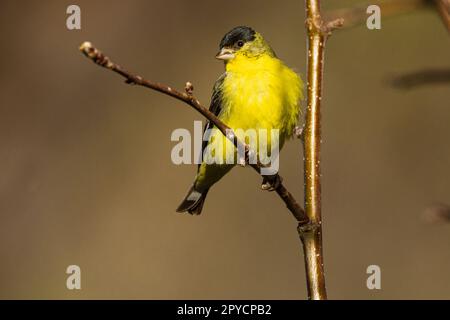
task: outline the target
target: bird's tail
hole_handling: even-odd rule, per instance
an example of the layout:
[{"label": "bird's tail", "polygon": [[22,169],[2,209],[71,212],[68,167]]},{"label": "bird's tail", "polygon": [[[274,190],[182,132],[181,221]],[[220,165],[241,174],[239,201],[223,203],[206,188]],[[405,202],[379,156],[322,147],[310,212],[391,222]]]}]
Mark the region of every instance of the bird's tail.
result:
[{"label": "bird's tail", "polygon": [[193,185],[188,192],[188,193],[185,198],[179,206],[176,211],[181,213],[183,212],[187,212],[190,214],[194,215],[198,215],[201,213],[207,193],[208,193],[209,189],[207,189],[202,192],[200,192],[194,189]]}]

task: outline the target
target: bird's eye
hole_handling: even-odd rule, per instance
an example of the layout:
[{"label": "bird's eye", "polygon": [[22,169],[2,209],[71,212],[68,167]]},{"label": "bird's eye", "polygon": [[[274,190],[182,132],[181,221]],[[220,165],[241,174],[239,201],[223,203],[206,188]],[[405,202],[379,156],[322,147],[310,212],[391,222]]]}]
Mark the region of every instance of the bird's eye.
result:
[{"label": "bird's eye", "polygon": [[240,47],[242,47],[244,45],[244,41],[240,40],[237,42],[237,46]]}]

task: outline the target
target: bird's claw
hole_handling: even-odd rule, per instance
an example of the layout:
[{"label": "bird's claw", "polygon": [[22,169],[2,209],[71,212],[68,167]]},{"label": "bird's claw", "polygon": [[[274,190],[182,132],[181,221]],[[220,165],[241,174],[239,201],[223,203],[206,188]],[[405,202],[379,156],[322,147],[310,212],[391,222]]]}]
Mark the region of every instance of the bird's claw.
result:
[{"label": "bird's claw", "polygon": [[274,191],[280,186],[282,182],[282,178],[277,174],[273,175],[265,176],[264,175],[262,184],[261,186],[262,190],[269,191]]},{"label": "bird's claw", "polygon": [[246,161],[248,160],[242,157],[241,156],[238,160],[238,165],[242,167],[245,167],[248,162]]},{"label": "bird's claw", "polygon": [[242,156],[238,157],[238,165],[244,167],[248,164],[250,164],[250,159],[254,159],[254,151],[250,149],[246,146],[245,149],[246,149],[243,158]]},{"label": "bird's claw", "polygon": [[294,136],[301,140],[304,140],[304,128],[305,130],[304,126],[296,126],[294,129]]}]

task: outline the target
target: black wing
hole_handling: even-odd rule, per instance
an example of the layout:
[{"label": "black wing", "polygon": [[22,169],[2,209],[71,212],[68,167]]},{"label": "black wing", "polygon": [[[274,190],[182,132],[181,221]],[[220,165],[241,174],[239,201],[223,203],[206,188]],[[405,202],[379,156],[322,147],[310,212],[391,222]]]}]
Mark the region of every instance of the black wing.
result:
[{"label": "black wing", "polygon": [[[213,113],[214,115],[219,116],[220,113],[222,109],[222,85],[227,73],[223,73],[218,79],[215,83],[213,90],[209,111]],[[207,121],[204,127],[203,133],[203,137],[205,141],[202,142],[202,152],[201,156],[203,156],[204,151],[208,143],[209,137],[208,135],[206,138],[205,134],[206,130],[214,128],[214,124],[209,121]]]}]

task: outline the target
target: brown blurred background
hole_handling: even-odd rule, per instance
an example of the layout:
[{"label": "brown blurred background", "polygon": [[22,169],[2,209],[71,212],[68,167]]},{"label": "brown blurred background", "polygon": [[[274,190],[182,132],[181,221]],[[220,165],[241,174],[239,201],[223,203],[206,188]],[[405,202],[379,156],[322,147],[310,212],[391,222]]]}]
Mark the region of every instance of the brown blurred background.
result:
[{"label": "brown blurred background", "polygon": [[[223,70],[223,64],[213,59],[222,35],[234,26],[246,24],[261,32],[283,60],[304,76],[305,70],[304,1],[76,1],[81,8],[82,31],[66,30],[68,1],[21,1],[2,1],[0,5],[0,34],[2,41],[0,55],[0,298],[212,299],[221,298],[306,299],[303,259],[295,222],[276,195],[259,191],[261,178],[249,169],[237,168],[211,190],[202,216],[179,215],[174,211],[191,183],[197,166],[176,166],[170,161],[171,133],[175,128],[193,129],[193,121],[202,119],[200,115],[176,100],[142,88],[126,86],[120,77],[91,63],[77,51],[80,43],[89,40],[117,62],[146,77],[182,88],[187,80],[194,82],[196,95],[207,105],[213,83]],[[327,46],[323,110],[323,200],[325,268],[330,299],[450,298],[450,224],[429,224],[422,218],[423,211],[435,202],[450,203],[450,92],[448,83],[400,91],[389,83],[389,77],[428,68],[449,69],[449,36],[435,12],[424,10],[382,21],[381,31],[370,31],[363,26],[334,33]],[[301,200],[303,189],[301,145],[292,140],[282,152],[281,172],[289,189]],[[82,267],[82,291],[66,289],[66,267],[74,263]],[[382,269],[382,291],[366,289],[366,268],[373,263]],[[323,1],[325,9],[351,6],[360,1]]]}]

